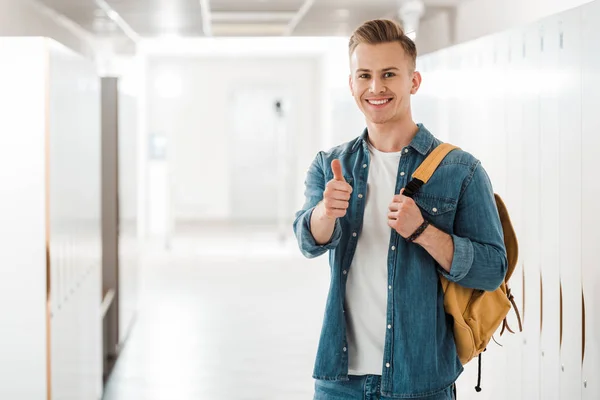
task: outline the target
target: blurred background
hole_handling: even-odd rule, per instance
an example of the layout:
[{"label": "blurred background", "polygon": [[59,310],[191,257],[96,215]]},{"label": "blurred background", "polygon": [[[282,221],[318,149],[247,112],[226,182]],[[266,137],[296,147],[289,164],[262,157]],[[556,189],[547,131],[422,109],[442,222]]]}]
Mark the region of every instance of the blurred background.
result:
[{"label": "blurred background", "polygon": [[417,45],[423,85],[413,100],[413,116],[439,138],[457,145],[479,157],[508,207],[520,241],[519,265],[510,282],[524,320],[523,332],[497,337],[483,357],[482,392],[476,394],[477,363],[469,363],[458,382],[458,399],[600,399],[600,288],[597,156],[600,146],[600,1],[557,0],[0,0],[0,399],[35,400],[156,400],[160,399],[311,400],[314,382],[311,376],[329,282],[327,256],[309,260],[302,258],[292,231],[293,214],[302,206],[305,172],[317,152],[357,137],[366,125],[348,90],[348,37],[365,20],[383,17],[398,20]]}]

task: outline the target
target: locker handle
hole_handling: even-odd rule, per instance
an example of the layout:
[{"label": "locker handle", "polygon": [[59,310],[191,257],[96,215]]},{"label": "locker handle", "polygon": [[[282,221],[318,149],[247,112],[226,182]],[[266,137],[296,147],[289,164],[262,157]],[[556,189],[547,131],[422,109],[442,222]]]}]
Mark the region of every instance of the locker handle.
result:
[{"label": "locker handle", "polygon": [[559,349],[562,349],[563,337],[563,296],[562,281],[560,284],[560,340]]},{"label": "locker handle", "polygon": [[543,327],[543,282],[542,275],[540,272],[540,335],[541,335]]},{"label": "locker handle", "polygon": [[586,344],[586,333],[585,306],[585,296],[582,287],[582,364],[583,366],[585,356]]}]

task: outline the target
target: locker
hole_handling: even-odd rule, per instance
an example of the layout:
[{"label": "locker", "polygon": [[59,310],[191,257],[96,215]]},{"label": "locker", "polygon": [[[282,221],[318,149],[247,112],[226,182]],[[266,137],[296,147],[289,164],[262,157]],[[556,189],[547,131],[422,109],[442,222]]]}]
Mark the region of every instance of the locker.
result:
[{"label": "locker", "polygon": [[484,129],[488,133],[487,138],[485,158],[487,170],[496,192],[504,196],[507,188],[507,177],[506,162],[508,152],[506,110],[506,93],[508,86],[504,84],[507,67],[507,59],[508,37],[506,33],[491,36],[489,42],[483,46],[484,51],[482,59],[483,77],[486,84],[486,91],[489,95],[486,104],[489,110],[489,120],[486,126],[490,129]]},{"label": "locker", "polygon": [[540,58],[543,68],[540,72],[540,162],[541,174],[540,191],[541,231],[541,318],[540,351],[541,361],[540,378],[541,399],[548,400],[559,399],[559,371],[560,313],[559,244],[559,219],[560,207],[559,198],[556,188],[560,187],[559,176],[559,112],[558,103],[560,84],[556,77],[558,58],[558,17],[551,17],[540,23]]},{"label": "locker", "polygon": [[[76,398],[80,399],[97,398],[101,393],[101,357],[98,351],[102,344],[97,332],[101,331],[100,307],[101,297],[101,280],[99,274],[89,274],[90,269],[99,271],[101,261],[100,146],[100,115],[99,80],[93,64],[59,45],[49,42],[48,63],[49,145],[49,221],[51,256],[55,263],[50,265],[51,270],[57,268],[57,281],[51,283],[51,293],[57,290],[58,302],[51,324],[51,357],[50,362],[52,398],[61,399]],[[82,355],[86,347],[97,355],[84,363]],[[78,112],[71,112],[75,106]]]},{"label": "locker", "polygon": [[[523,244],[524,236],[524,221],[525,211],[524,206],[526,185],[526,181],[523,176],[526,147],[524,139],[531,132],[526,130],[525,121],[526,114],[531,111],[525,108],[530,103],[519,85],[513,83],[512,77],[523,73],[525,65],[523,58],[515,58],[510,61],[509,54],[512,50],[522,48],[524,30],[515,30],[506,33],[506,47],[500,48],[498,52],[499,59],[503,59],[506,64],[506,132],[505,137],[507,149],[506,157],[503,161],[506,168],[508,178],[506,190],[503,194],[503,198],[510,213],[512,222],[519,241]],[[523,369],[520,361],[522,357],[522,334],[513,335],[506,333],[501,339],[504,349],[504,355],[507,361],[506,377],[503,382],[506,386],[506,391],[503,398],[510,399],[520,399],[522,391],[522,377]],[[521,313],[523,312],[523,253],[521,253],[517,265],[510,283],[511,290]],[[509,322],[512,329],[516,331],[518,324],[512,310],[509,314]]]},{"label": "locker", "polygon": [[600,34],[600,2],[593,2],[582,7],[582,154],[582,183],[581,187],[582,205],[582,297],[584,320],[583,326],[585,334],[582,349],[583,366],[582,373],[582,400],[596,400],[600,398],[600,263],[598,259],[598,246],[600,239],[598,228],[600,221],[600,215],[597,210],[600,196],[600,181],[597,175],[598,166],[597,162],[600,149],[600,116],[598,112],[600,101],[600,42],[598,38]]},{"label": "locker", "polygon": [[[560,355],[560,398],[565,400],[581,398],[581,233],[581,190],[559,190],[558,198],[560,205],[559,225],[560,297],[560,337],[559,341]],[[560,74],[559,119],[560,188],[572,187],[581,189],[581,32],[581,8],[560,14],[558,24],[558,36],[553,39],[559,46],[559,66],[558,70]]]},{"label": "locker", "polygon": [[459,114],[460,106],[459,102],[460,102],[459,96],[460,92],[457,81],[459,80],[458,72],[460,71],[459,56],[460,46],[455,46],[448,55],[448,78],[445,83],[448,89],[448,95],[445,101],[445,105],[448,109],[448,141],[458,146],[461,146],[460,135],[461,128]]},{"label": "locker", "polygon": [[[527,134],[523,138],[524,145],[527,152],[523,152],[524,166],[523,175],[525,180],[524,203],[525,207],[523,237],[520,242],[520,251],[523,257],[523,274],[524,300],[522,310],[523,324],[523,343],[522,362],[524,374],[522,375],[523,385],[522,400],[540,400],[540,293],[541,239],[540,234],[541,218],[540,205],[541,201],[540,190],[540,122],[539,95],[528,85],[519,85],[526,103],[523,111],[524,121],[524,130]],[[523,74],[527,77],[535,77],[540,71],[539,27],[535,24],[527,28],[522,39],[516,48],[511,48],[510,59],[513,63],[521,58],[523,66]]]}]

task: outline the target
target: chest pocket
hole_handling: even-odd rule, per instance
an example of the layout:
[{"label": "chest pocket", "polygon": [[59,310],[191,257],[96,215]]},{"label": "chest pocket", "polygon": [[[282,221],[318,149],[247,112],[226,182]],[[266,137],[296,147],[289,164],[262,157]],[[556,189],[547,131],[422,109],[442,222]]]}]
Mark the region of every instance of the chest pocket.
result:
[{"label": "chest pocket", "polygon": [[423,213],[423,217],[429,221],[435,226],[447,233],[453,233],[453,227],[457,204],[455,200],[419,192],[412,197]]}]

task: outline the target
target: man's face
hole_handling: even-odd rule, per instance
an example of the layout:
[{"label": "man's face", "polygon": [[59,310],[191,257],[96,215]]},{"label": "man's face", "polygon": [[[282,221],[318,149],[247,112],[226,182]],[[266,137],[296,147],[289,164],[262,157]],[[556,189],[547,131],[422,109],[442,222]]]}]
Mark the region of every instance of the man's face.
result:
[{"label": "man's face", "polygon": [[410,111],[410,95],[417,93],[421,80],[420,74],[413,71],[410,58],[405,53],[401,45],[395,42],[374,45],[366,44],[359,44],[351,56],[350,62],[351,66],[350,87],[357,104],[367,119],[372,123],[379,124],[398,121],[404,118],[411,118]]}]

